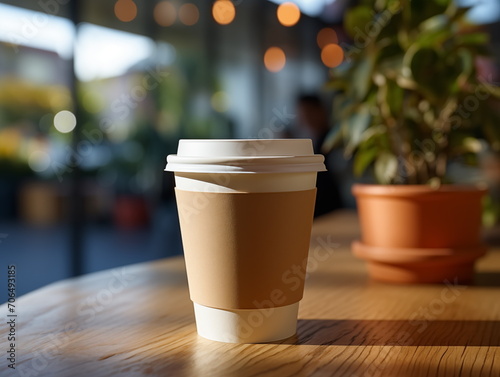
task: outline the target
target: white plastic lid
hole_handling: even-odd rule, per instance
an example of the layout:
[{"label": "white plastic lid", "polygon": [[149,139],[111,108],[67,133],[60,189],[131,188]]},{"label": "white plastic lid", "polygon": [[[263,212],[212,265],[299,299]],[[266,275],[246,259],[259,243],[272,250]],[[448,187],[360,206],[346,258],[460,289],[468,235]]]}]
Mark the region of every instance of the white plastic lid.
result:
[{"label": "white plastic lid", "polygon": [[177,155],[168,155],[165,171],[184,172],[215,173],[261,173],[294,172],[311,172],[326,171],[323,155],[315,155],[313,150],[312,141],[308,139],[255,139],[199,140],[180,140]]}]

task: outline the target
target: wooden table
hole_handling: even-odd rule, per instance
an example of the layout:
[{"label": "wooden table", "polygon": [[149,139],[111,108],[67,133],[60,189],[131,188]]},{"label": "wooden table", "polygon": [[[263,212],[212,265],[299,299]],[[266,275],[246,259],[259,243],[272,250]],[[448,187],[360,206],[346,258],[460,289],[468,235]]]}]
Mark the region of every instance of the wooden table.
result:
[{"label": "wooden table", "polygon": [[[293,338],[271,344],[237,345],[208,341],[196,335],[192,305],[189,300],[183,258],[176,258],[135,265],[58,282],[19,298],[15,304],[18,315],[16,350],[17,373],[7,368],[5,357],[7,333],[3,324],[0,338],[3,343],[0,376],[218,376],[348,376],[352,377],[463,376],[500,376],[500,250],[493,250],[478,263],[478,283],[474,286],[437,285],[401,286],[369,282],[363,262],[354,259],[349,251],[350,241],[358,236],[357,220],[353,213],[343,212],[321,218],[315,222],[311,244],[310,268],[304,297],[300,309],[297,335]],[[8,309],[3,304],[0,312],[3,317]]]}]

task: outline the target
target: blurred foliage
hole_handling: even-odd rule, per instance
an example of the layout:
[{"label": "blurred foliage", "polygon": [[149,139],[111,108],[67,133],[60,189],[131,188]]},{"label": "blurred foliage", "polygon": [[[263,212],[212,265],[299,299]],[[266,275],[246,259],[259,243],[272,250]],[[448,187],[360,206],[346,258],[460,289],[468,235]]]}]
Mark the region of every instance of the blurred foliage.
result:
[{"label": "blurred foliage", "polygon": [[483,203],[483,213],[482,218],[483,224],[487,227],[492,227],[496,225],[500,222],[500,204],[497,199],[496,201],[490,194],[484,198]]},{"label": "blurred foliage", "polygon": [[[48,150],[48,144],[42,135],[51,130],[52,118],[58,111],[72,107],[69,89],[59,85],[41,85],[17,78],[8,76],[0,78],[0,172],[5,177],[28,177],[34,174],[28,163],[31,154],[35,151],[44,151]],[[54,129],[51,134],[58,134]]]},{"label": "blurred foliage", "polygon": [[345,50],[346,62],[333,70],[329,86],[337,91],[334,103],[335,124],[324,144],[325,151],[343,143],[346,156],[354,158],[355,174],[362,174],[368,167],[372,167],[378,182],[384,184],[429,184],[438,186],[445,181],[448,162],[459,157],[470,162],[481,149],[480,139],[485,139],[493,149],[500,149],[500,118],[494,107],[500,97],[500,89],[477,75],[476,62],[479,57],[488,56],[488,35],[473,28],[464,21],[464,16],[470,8],[458,8],[453,0],[412,1],[408,0],[364,0],[345,14],[344,26],[354,43]]},{"label": "blurred foliage", "polygon": [[37,85],[21,79],[7,77],[0,80],[0,105],[3,109],[2,113],[9,115],[10,119],[6,119],[6,121],[14,121],[20,119],[26,119],[26,117],[43,115],[48,112],[56,113],[61,110],[71,108],[71,97],[69,89],[63,86],[57,85]]}]

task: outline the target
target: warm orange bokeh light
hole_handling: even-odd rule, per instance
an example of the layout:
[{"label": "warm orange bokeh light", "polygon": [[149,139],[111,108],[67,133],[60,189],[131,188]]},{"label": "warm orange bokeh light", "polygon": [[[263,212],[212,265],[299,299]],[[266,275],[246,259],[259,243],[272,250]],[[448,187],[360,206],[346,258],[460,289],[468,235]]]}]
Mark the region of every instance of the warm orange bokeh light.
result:
[{"label": "warm orange bokeh light", "polygon": [[167,1],[161,1],[156,4],[154,11],[154,18],[158,25],[166,27],[166,26],[170,26],[174,24],[176,19],[176,10],[174,6],[171,2]]},{"label": "warm orange bokeh light", "polygon": [[137,14],[137,7],[135,3],[131,0],[119,0],[115,3],[114,10],[115,15],[121,22],[129,22],[136,18]]},{"label": "warm orange bokeh light", "polygon": [[232,22],[235,18],[236,10],[234,4],[229,0],[217,0],[213,5],[212,9],[212,13],[214,20],[218,23],[222,25],[226,25]]},{"label": "warm orange bokeh light", "polygon": [[330,44],[334,44],[338,43],[338,38],[336,32],[331,28],[326,27],[320,30],[317,35],[317,43],[320,48],[324,48],[326,45]]},{"label": "warm orange bokeh light", "polygon": [[269,47],[265,53],[264,58],[264,62],[265,66],[269,71],[274,72],[278,72],[283,69],[286,63],[286,56],[284,52],[281,48],[275,47]]},{"label": "warm orange bokeh light", "polygon": [[344,52],[342,48],[337,44],[328,44],[322,49],[321,54],[321,60],[327,67],[332,68],[336,67],[341,64],[344,58]]},{"label": "warm orange bokeh light", "polygon": [[300,10],[296,4],[290,2],[286,2],[278,6],[277,11],[277,16],[280,23],[284,26],[292,26],[296,24],[299,20],[301,15]]},{"label": "warm orange bokeh light", "polygon": [[199,11],[197,6],[193,4],[189,3],[187,3],[182,5],[179,9],[179,13],[178,13],[180,21],[184,24],[188,26],[189,26],[193,25],[197,23],[199,19]]}]

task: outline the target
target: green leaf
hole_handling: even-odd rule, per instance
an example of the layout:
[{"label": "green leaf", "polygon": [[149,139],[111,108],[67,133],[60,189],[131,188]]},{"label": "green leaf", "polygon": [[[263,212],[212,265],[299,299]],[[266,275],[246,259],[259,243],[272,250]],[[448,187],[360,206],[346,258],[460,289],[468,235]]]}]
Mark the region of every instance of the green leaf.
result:
[{"label": "green leaf", "polygon": [[377,63],[379,64],[383,63],[388,60],[390,61],[396,58],[401,59],[404,55],[405,52],[398,44],[392,43],[388,45],[381,48],[380,49],[377,58]]},{"label": "green leaf", "polygon": [[371,8],[367,6],[358,6],[348,10],[344,18],[344,26],[346,30],[350,37],[354,39],[357,36],[366,34],[365,28],[373,19],[374,14]]},{"label": "green leaf", "polygon": [[363,132],[361,141],[356,152],[354,160],[354,174],[360,177],[366,169],[375,159],[380,153],[382,151],[388,150],[389,146],[387,138],[387,128],[382,125],[372,125]]},{"label": "green leaf", "polygon": [[353,164],[354,164],[354,174],[358,177],[362,175],[367,168],[375,159],[379,153],[378,148],[372,147],[371,148],[363,150],[358,151],[355,156]]},{"label": "green leaf", "polygon": [[357,111],[352,113],[344,122],[342,126],[346,135],[347,141],[345,149],[345,154],[348,156],[353,155],[352,154],[362,140],[363,132],[369,127],[372,118],[369,110],[369,106],[365,105],[360,107],[359,107]]},{"label": "green leaf", "polygon": [[440,188],[442,184],[443,183],[441,178],[439,177],[431,177],[426,183],[427,185],[436,190]]},{"label": "green leaf", "polygon": [[333,79],[324,84],[323,89],[327,90],[336,91],[344,91],[348,89],[348,87],[347,83],[343,80],[341,80]]},{"label": "green leaf", "polygon": [[404,91],[402,88],[393,81],[387,81],[387,92],[386,101],[389,107],[391,114],[397,119],[401,113],[403,107]]},{"label": "green leaf", "polygon": [[[451,95],[455,93],[460,89],[457,83],[459,76],[465,73],[463,69],[467,69],[467,53],[462,56],[458,54],[447,54],[445,53],[439,54],[437,49],[425,47],[424,49],[414,45],[408,52],[405,58],[405,64],[409,64],[409,69],[413,78],[420,88],[431,101],[438,104]],[[403,70],[407,70],[408,66],[404,66]]]},{"label": "green leaf", "polygon": [[381,184],[391,184],[396,177],[398,170],[398,160],[394,154],[387,152],[382,152],[375,161],[374,171],[377,181]]},{"label": "green leaf", "polygon": [[462,48],[458,51],[457,62],[456,66],[459,73],[458,77],[452,85],[452,93],[458,93],[462,87],[466,84],[469,79],[474,73],[475,68],[475,64],[474,59],[470,51]]},{"label": "green leaf", "polygon": [[440,59],[439,55],[434,49],[430,48],[421,48],[416,51],[411,60],[410,67],[412,74],[413,78],[419,81],[422,79],[426,79],[427,73],[431,71],[434,66],[434,64],[439,63]]},{"label": "green leaf", "polygon": [[416,27],[422,23],[425,20],[437,15],[443,14],[449,6],[452,0],[445,0],[423,1],[411,0],[413,1],[408,1],[409,5],[408,10],[411,14],[409,18],[410,27]]},{"label": "green leaf", "polygon": [[373,71],[373,68],[375,61],[376,56],[372,55],[367,56],[357,64],[357,66],[353,67],[352,78],[353,79],[352,86],[352,92],[354,97],[359,100],[363,100],[367,95],[372,84],[372,80],[371,79]]},{"label": "green leaf", "polygon": [[469,33],[471,34],[466,34],[460,35],[456,37],[456,43],[458,44],[471,45],[485,45],[489,43],[490,39],[488,34],[484,33]]},{"label": "green leaf", "polygon": [[398,44],[392,44],[388,46],[381,49],[378,54],[375,65],[377,72],[381,73],[389,78],[395,79],[401,72],[403,64],[404,51]]},{"label": "green leaf", "polygon": [[323,153],[327,153],[329,152],[340,145],[342,141],[342,128],[340,123],[338,123],[329,131],[321,147],[321,149]]},{"label": "green leaf", "polygon": [[[419,85],[432,90],[435,85],[435,71],[436,67],[440,62],[440,58],[438,54],[434,49],[428,48],[416,48],[418,49],[408,50],[408,53],[414,52],[414,53],[410,60],[409,67],[413,78]],[[406,55],[404,60],[407,61]]]},{"label": "green leaf", "polygon": [[[381,13],[382,15],[378,23],[381,29],[377,35],[376,39],[379,41],[385,40],[386,39],[395,40],[402,21],[401,11],[397,10],[385,10]],[[392,9],[397,9],[398,5],[389,5]]]},{"label": "green leaf", "polygon": [[457,7],[455,3],[452,3],[448,8],[446,13],[451,17],[453,21],[458,21],[462,19],[473,7],[471,6],[461,7]]},{"label": "green leaf", "polygon": [[388,79],[392,79],[392,80],[396,79],[401,76],[403,64],[403,56],[398,56],[393,58],[387,59],[383,62],[378,64],[377,73],[380,73]]},{"label": "green leaf", "polygon": [[455,44],[456,48],[461,49],[465,48],[474,54],[482,56],[491,56],[492,52],[489,45],[489,36],[485,33],[473,33],[471,34],[466,34],[457,36],[455,40]]},{"label": "green leaf", "polygon": [[333,113],[334,117],[337,121],[346,117],[350,116],[353,111],[359,106],[357,101],[356,103],[352,98],[343,94],[338,94],[334,97],[333,104]]},{"label": "green leaf", "polygon": [[422,22],[419,27],[420,31],[425,33],[426,32],[443,30],[443,29],[447,28],[450,21],[449,17],[444,14],[439,14],[437,15],[432,17]]},{"label": "green leaf", "polygon": [[423,47],[440,47],[447,40],[451,38],[454,34],[450,28],[446,28],[439,30],[434,30],[421,33],[418,37],[415,42],[418,46]]},{"label": "green leaf", "polygon": [[471,136],[467,133],[461,132],[454,132],[450,134],[450,154],[454,156],[460,156],[465,154],[470,153],[476,154],[481,152],[483,147],[480,140],[476,138]]},{"label": "green leaf", "polygon": [[450,0],[435,0],[437,4],[439,4],[441,6],[448,6],[450,4]]}]

